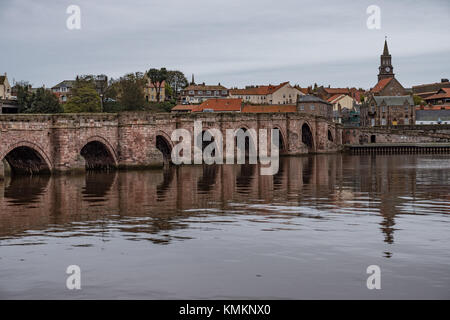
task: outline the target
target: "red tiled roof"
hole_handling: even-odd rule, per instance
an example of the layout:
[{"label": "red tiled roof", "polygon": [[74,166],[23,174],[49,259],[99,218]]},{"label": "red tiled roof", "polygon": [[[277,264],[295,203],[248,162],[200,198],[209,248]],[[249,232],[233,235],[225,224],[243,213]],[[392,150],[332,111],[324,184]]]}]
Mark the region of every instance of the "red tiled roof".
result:
[{"label": "red tiled roof", "polygon": [[371,89],[371,92],[377,93],[379,92],[386,87],[386,85],[394,78],[392,77],[388,78],[386,78],[381,80],[376,84],[374,88]]},{"label": "red tiled roof", "polygon": [[324,88],[325,91],[329,94],[350,94],[350,89],[348,88]]},{"label": "red tiled roof", "polygon": [[245,105],[242,110],[243,113],[264,113],[283,112],[297,112],[297,108],[296,105]]},{"label": "red tiled roof", "polygon": [[216,98],[214,99],[209,99],[203,102],[202,104],[193,106],[192,111],[193,112],[202,112],[206,109],[210,109],[216,112],[224,112],[237,111],[241,111],[242,103],[242,99],[230,99],[224,98],[222,99]]},{"label": "red tiled roof", "polygon": [[266,95],[271,94],[275,92],[290,82],[284,82],[276,86],[272,85],[264,86],[259,86],[251,88],[241,89],[234,89],[230,90],[230,94],[235,95]]},{"label": "red tiled roof", "polygon": [[328,99],[327,100],[328,102],[333,103],[333,101],[341,97],[342,96],[344,95],[342,94],[336,94],[332,96]]},{"label": "red tiled roof", "polygon": [[211,90],[227,90],[227,88],[221,85],[210,85],[198,84],[200,85],[194,84],[192,84],[190,85],[184,89],[189,91],[192,90],[200,90],[204,91]]},{"label": "red tiled roof", "polygon": [[450,105],[428,105],[426,106],[416,106],[416,110],[450,110]]},{"label": "red tiled roof", "polygon": [[424,100],[435,99],[446,98],[450,98],[450,88],[441,88],[437,93],[430,96],[426,98],[424,98]]},{"label": "red tiled roof", "polygon": [[193,107],[192,105],[177,105],[170,110],[174,111],[192,111]]}]

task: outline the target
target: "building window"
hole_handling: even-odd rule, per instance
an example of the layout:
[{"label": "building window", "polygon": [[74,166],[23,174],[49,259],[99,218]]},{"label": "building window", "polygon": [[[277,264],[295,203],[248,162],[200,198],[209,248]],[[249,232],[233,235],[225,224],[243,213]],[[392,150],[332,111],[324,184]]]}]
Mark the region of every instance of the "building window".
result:
[{"label": "building window", "polygon": [[189,94],[193,95],[195,93],[193,92],[195,91],[191,90],[190,89]]},{"label": "building window", "polygon": [[211,95],[211,91],[206,91],[206,93],[209,97]]},{"label": "building window", "polygon": [[371,120],[371,126],[375,126],[375,120],[373,117]]},{"label": "building window", "polygon": [[199,90],[198,93],[198,95],[202,95],[203,93],[203,91]]},{"label": "building window", "polygon": [[314,105],[310,105],[310,110],[313,111],[315,110],[315,106]]},{"label": "building window", "polygon": [[222,90],[222,94],[225,95],[227,94],[227,90]]},{"label": "building window", "polygon": [[387,119],[383,118],[381,120],[381,125],[386,125],[386,120]]},{"label": "building window", "polygon": [[386,112],[386,106],[383,106],[382,108],[382,112]]},{"label": "building window", "polygon": [[215,93],[215,95],[219,95],[219,91],[216,90]]},{"label": "building window", "polygon": [[304,105],[301,105],[300,107],[300,111],[301,109],[303,112],[304,108]]}]

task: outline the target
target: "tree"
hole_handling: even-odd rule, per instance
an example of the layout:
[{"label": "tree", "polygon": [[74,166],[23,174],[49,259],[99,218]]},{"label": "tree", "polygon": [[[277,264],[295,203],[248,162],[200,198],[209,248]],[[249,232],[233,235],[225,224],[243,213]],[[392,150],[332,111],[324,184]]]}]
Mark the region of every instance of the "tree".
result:
[{"label": "tree", "polygon": [[127,111],[137,110],[141,110],[145,104],[144,89],[144,74],[140,72],[133,73],[127,74],[119,79],[118,85],[113,88],[117,93],[118,100],[123,109]]},{"label": "tree", "polygon": [[180,91],[182,89],[188,86],[188,81],[184,74],[180,71],[175,70],[173,71],[168,71],[167,76],[167,82],[173,90],[174,98],[177,98]]},{"label": "tree", "polygon": [[64,112],[59,102],[57,97],[50,91],[43,88],[38,88],[36,92],[32,94],[32,96],[28,103],[30,105],[24,109],[25,113],[59,113]]},{"label": "tree", "polygon": [[159,69],[151,68],[147,73],[148,78],[149,78],[151,83],[152,83],[156,90],[156,98],[157,102],[160,102],[160,97],[161,89],[163,86],[163,81],[166,81],[168,76],[168,71],[164,68]]},{"label": "tree", "polygon": [[17,101],[19,108],[19,112],[25,112],[25,110],[31,107],[31,104],[33,95],[31,91],[31,87],[28,82],[22,81],[16,83],[15,88],[17,96]]},{"label": "tree", "polygon": [[70,113],[93,112],[101,112],[101,104],[100,97],[95,88],[95,84],[93,80],[84,78],[77,77],[76,81],[72,90],[72,94],[68,101],[64,106],[64,111]]}]

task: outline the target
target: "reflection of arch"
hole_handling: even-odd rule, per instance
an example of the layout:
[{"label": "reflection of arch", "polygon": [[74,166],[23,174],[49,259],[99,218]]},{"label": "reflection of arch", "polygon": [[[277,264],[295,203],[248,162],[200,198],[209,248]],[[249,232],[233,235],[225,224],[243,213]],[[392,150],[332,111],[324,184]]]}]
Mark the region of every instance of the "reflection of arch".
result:
[{"label": "reflection of arch", "polygon": [[10,167],[13,174],[29,174],[50,173],[52,169],[51,161],[44,151],[36,144],[24,141],[22,141],[11,145],[7,148],[5,153],[0,156],[0,160],[6,160]]},{"label": "reflection of arch", "polygon": [[276,127],[272,128],[278,130],[279,136],[278,142],[279,144],[279,149],[280,153],[286,150],[286,146],[285,142],[286,140],[284,136],[283,132],[279,127],[275,126]]},{"label": "reflection of arch", "polygon": [[328,140],[332,142],[334,141],[333,136],[330,129],[329,131],[328,129]]},{"label": "reflection of arch", "polygon": [[175,168],[170,166],[171,167],[164,168],[163,173],[163,181],[159,184],[157,185],[156,189],[157,201],[163,201],[165,198],[166,194],[169,189],[175,175]]},{"label": "reflection of arch", "polygon": [[254,171],[256,166],[255,165],[247,164],[243,164],[239,166],[240,171],[238,175],[236,175],[236,188],[238,193],[245,194],[249,194],[251,191],[251,184],[254,178]]},{"label": "reflection of arch", "polygon": [[85,177],[85,186],[82,191],[83,197],[85,201],[90,202],[100,202],[105,201],[105,196],[110,190],[113,184],[117,174],[109,173],[98,173],[88,172]]},{"label": "reflection of arch", "polygon": [[170,142],[170,138],[164,133],[163,132],[159,132],[156,136],[156,142],[155,140],[156,148],[163,154],[164,162],[166,163],[170,163],[171,159],[172,146]]},{"label": "reflection of arch", "polygon": [[310,126],[305,122],[302,126],[302,142],[308,147],[309,151],[312,151],[314,148],[314,142],[312,132]]},{"label": "reflection of arch", "polygon": [[202,176],[198,179],[197,184],[197,188],[200,193],[207,193],[212,190],[213,187],[216,181],[217,172],[218,170],[218,166],[214,165],[203,165],[203,172]]},{"label": "reflection of arch", "polygon": [[24,176],[20,176],[16,177],[12,177],[12,178],[8,186],[5,188],[4,197],[10,201],[14,204],[28,204],[33,203],[37,201],[41,195],[45,194],[50,178],[49,176],[32,176],[28,177]]},{"label": "reflection of arch", "polygon": [[238,132],[243,132],[244,136],[245,134],[244,141],[244,150],[242,150],[245,156],[245,157],[249,157],[250,153],[251,143],[256,151],[256,144],[253,140],[249,130],[247,126],[242,126],[242,127],[235,130],[235,142],[236,150],[240,150],[238,143]]},{"label": "reflection of arch", "polygon": [[[85,168],[88,170],[109,170],[115,168],[117,165],[117,161],[111,147],[104,143],[106,141],[103,139],[92,138],[81,148],[80,154],[85,160]],[[102,139],[104,141],[98,141]]]}]

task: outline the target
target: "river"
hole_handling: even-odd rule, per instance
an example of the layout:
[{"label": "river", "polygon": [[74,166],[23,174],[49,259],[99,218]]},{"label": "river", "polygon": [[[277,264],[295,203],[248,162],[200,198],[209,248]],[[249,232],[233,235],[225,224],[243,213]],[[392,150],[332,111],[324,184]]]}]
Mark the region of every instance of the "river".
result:
[{"label": "river", "polygon": [[[159,170],[99,173],[65,176],[12,177],[0,183],[0,299],[73,299],[78,298],[181,299],[381,299],[450,298],[450,155],[355,155],[335,154],[282,158],[279,172],[274,176],[260,176],[258,165],[182,166]],[[81,290],[66,289],[66,270],[69,265],[78,265],[81,271]],[[369,290],[366,283],[368,277],[367,268],[372,265],[380,266],[381,289]]]}]

